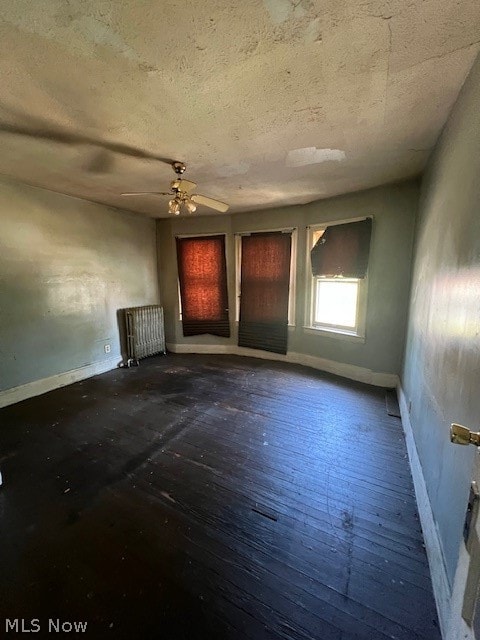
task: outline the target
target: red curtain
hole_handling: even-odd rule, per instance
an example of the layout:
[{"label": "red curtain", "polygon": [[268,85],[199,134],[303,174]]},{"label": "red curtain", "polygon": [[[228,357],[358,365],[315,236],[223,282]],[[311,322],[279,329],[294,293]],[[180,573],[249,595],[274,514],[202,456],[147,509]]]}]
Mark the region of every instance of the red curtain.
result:
[{"label": "red curtain", "polygon": [[317,276],[332,277],[339,276],[355,278],[365,278],[367,273],[372,224],[371,217],[362,221],[351,223],[332,225],[328,227],[313,248],[311,254],[312,275]]},{"label": "red curtain", "polygon": [[286,354],[288,333],[288,312],[291,248],[291,233],[275,232],[242,236],[241,288],[239,335],[238,345]]},{"label": "red curtain", "polygon": [[204,237],[184,238],[177,238],[177,255],[182,311],[183,332],[185,336],[207,333],[224,337],[230,337],[225,250],[225,235]]}]

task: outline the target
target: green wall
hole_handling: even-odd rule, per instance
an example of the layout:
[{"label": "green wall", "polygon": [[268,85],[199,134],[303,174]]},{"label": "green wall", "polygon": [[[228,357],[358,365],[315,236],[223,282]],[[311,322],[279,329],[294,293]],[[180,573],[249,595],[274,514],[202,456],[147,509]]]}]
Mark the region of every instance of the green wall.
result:
[{"label": "green wall", "polygon": [[411,421],[417,448],[444,554],[449,580],[453,580],[461,538],[475,448],[453,446],[449,440],[449,424],[457,421],[475,430],[480,429],[480,133],[480,60],[477,59],[433,153],[422,182],[404,370],[403,385],[407,400],[411,405]]},{"label": "green wall", "polygon": [[[249,231],[294,227],[298,228],[298,249],[296,275],[296,322],[289,334],[289,351],[366,368],[375,372],[396,374],[400,372],[404,342],[410,278],[410,271],[414,224],[418,195],[418,183],[412,181],[303,205],[225,216],[195,216],[157,220],[161,293],[166,315],[166,329],[167,343],[179,345],[236,345],[236,328],[233,324],[235,304],[235,277],[234,234]],[[305,319],[306,261],[307,226],[315,224],[370,215],[374,216],[374,221],[368,280],[368,299],[365,341],[340,339],[304,329]],[[183,337],[181,323],[178,319],[177,275],[175,245],[175,235],[216,233],[227,234],[227,262],[232,326],[235,330],[230,340],[211,336]]]},{"label": "green wall", "polygon": [[[117,324],[117,309],[124,307],[158,302],[158,288],[154,221],[92,203],[24,185],[2,178],[0,182],[0,391],[109,359],[120,361],[119,331]],[[106,355],[103,348],[106,343],[111,344],[111,353]]]}]

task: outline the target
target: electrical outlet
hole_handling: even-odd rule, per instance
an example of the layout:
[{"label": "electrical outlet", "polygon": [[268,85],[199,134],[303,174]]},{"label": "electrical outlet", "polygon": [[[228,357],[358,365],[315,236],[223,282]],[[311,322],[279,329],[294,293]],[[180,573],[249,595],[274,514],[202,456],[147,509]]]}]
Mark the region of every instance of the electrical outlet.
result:
[{"label": "electrical outlet", "polygon": [[111,352],[111,345],[109,344],[105,344],[104,346],[104,350],[105,354],[107,354]]}]

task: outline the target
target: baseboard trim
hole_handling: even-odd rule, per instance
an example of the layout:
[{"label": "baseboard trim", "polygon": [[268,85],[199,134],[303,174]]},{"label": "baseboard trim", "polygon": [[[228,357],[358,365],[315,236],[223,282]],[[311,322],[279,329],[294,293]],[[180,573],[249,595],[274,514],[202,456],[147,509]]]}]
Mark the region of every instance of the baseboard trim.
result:
[{"label": "baseboard trim", "polygon": [[230,345],[186,344],[167,343],[167,349],[174,353],[219,354],[226,354],[252,357],[269,360],[285,362],[302,365],[344,377],[353,380],[381,387],[395,388],[399,380],[396,374],[375,372],[369,369],[349,364],[337,362],[314,356],[293,352],[289,352],[285,355]]},{"label": "baseboard trim", "polygon": [[407,449],[414,485],[418,509],[430,570],[434,594],[442,636],[446,639],[450,624],[451,596],[451,588],[448,580],[446,566],[437,526],[434,518],[420,461],[414,438],[406,396],[399,381],[397,388],[401,417],[406,440]]},{"label": "baseboard trim", "polygon": [[45,378],[33,381],[29,383],[8,389],[0,392],[0,408],[19,402],[23,400],[43,394],[53,390],[73,383],[108,371],[117,368],[119,361],[119,357],[111,358],[62,373]]}]

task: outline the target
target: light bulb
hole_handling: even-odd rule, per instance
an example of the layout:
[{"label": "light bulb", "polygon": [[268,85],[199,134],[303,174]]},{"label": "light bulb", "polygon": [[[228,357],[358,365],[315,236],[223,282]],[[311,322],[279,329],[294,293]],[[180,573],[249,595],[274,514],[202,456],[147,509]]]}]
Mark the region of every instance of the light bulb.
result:
[{"label": "light bulb", "polygon": [[197,208],[195,203],[191,200],[186,200],[185,202],[185,206],[190,214],[195,212]]},{"label": "light bulb", "polygon": [[177,215],[179,215],[180,211],[180,203],[175,199],[173,199],[169,201],[169,213]]}]

